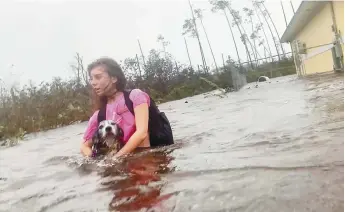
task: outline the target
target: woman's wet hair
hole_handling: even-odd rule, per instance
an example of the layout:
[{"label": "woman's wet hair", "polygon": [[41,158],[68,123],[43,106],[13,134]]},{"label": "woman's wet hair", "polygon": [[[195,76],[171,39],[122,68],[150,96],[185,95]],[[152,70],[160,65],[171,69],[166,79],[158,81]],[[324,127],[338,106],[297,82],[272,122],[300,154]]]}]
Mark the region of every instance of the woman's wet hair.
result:
[{"label": "woman's wet hair", "polygon": [[[104,68],[104,69],[109,75],[117,78],[116,86],[116,90],[119,91],[124,91],[126,84],[127,81],[121,67],[120,66],[114,59],[107,57],[102,57],[89,64],[87,68],[88,74],[90,75],[91,70],[99,66],[105,67]],[[105,96],[98,96],[95,91],[91,88],[91,100],[92,98],[93,111],[96,111],[103,107],[107,104],[107,97]]]}]

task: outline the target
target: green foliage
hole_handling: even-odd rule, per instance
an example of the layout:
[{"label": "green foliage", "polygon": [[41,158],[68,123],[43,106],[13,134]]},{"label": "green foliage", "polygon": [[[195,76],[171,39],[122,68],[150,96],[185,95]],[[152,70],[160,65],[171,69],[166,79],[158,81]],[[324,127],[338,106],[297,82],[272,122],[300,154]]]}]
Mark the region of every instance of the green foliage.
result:
[{"label": "green foliage", "polygon": [[279,61],[278,61],[271,63],[265,63],[261,65],[254,71],[247,72],[247,82],[253,82],[257,81],[260,76],[268,76],[269,78],[273,78],[283,76],[294,74],[296,74],[296,71],[294,63],[292,59],[290,58],[286,58]]},{"label": "green foliage", "polygon": [[[263,1],[252,0],[253,8],[242,8],[247,18],[242,17],[239,11],[232,8],[231,1],[225,0],[209,0],[211,12],[221,12],[227,21],[237,53],[238,61],[233,61],[229,56],[223,67],[217,67],[215,58],[216,71],[209,71],[205,60],[201,42],[193,13],[199,20],[203,19],[202,10],[198,9],[193,10],[191,5],[192,18],[186,19],[183,24],[183,35],[187,35],[193,38],[197,38],[203,63],[203,71],[196,71],[192,67],[179,63],[165,50],[169,43],[162,34],[156,38],[162,47],[162,51],[151,49],[145,61],[143,56],[139,59],[138,55],[127,58],[120,62],[128,82],[127,88],[139,88],[147,92],[158,103],[175,100],[218,89],[224,92],[218,96],[223,97],[226,92],[239,89],[243,84],[236,79],[245,79],[241,76],[246,76],[247,82],[255,82],[262,75],[272,78],[296,73],[295,67],[292,58],[287,58],[277,61],[258,65],[259,52],[258,47],[263,48],[265,54],[269,53],[270,61],[274,61],[272,55],[263,24],[260,19],[261,13],[270,31],[278,53],[279,41],[274,37],[266,16],[267,15],[276,29]],[[74,122],[87,120],[91,114],[90,106],[88,74],[84,67],[83,61],[78,52],[75,57],[76,61],[71,67],[75,74],[74,79],[66,80],[55,78],[49,83],[45,82],[37,86],[31,83],[20,90],[13,88],[7,90],[0,86],[0,140],[15,138],[21,139],[27,133],[36,132],[70,124]],[[240,60],[236,43],[241,40],[245,48],[250,63],[239,65]],[[251,33],[247,34],[243,25],[248,23],[252,26]],[[235,25],[241,37],[235,38],[232,29]],[[259,23],[254,24],[253,19],[254,13]],[[266,39],[261,39],[260,30],[264,33]],[[208,38],[206,37],[212,54],[213,54]],[[255,56],[252,62],[251,56]],[[251,40],[255,43],[252,46]],[[282,46],[283,55],[285,54]],[[203,28],[206,36],[206,30]]]},{"label": "green foliage", "polygon": [[[26,133],[37,132],[71,124],[75,122],[88,120],[91,114],[91,108],[89,94],[89,87],[86,72],[79,56],[77,58],[78,66],[70,66],[78,69],[79,71],[74,70],[76,74],[75,78],[70,80],[63,80],[60,78],[54,78],[51,83],[43,82],[36,86],[32,83],[19,90],[13,87],[8,92],[2,88],[0,90],[0,140],[12,138],[21,139]],[[248,82],[256,81],[260,75],[270,76],[270,71],[272,67],[278,71],[272,71],[273,77],[296,73],[292,60],[288,59],[273,63],[266,63],[258,67],[258,71],[247,71],[235,66],[231,60],[227,61],[226,67],[221,67],[218,73],[212,72],[208,73],[198,72],[186,65],[176,62],[170,54],[165,52],[164,54],[156,50],[151,50],[145,67],[141,67],[134,59],[128,58],[121,64],[128,79],[127,88],[139,88],[147,92],[158,103],[180,99],[190,96],[197,95],[217,89],[221,89],[223,93],[218,96],[223,97],[225,93],[233,88],[231,71],[230,70],[234,68],[247,75]]]},{"label": "green foliage", "polygon": [[0,100],[0,140],[12,137],[23,137],[26,132],[36,132],[70,124],[78,120],[83,121],[88,119],[90,106],[89,105],[89,101],[88,92],[85,86],[78,86],[77,78],[69,81],[64,81],[59,78],[54,78],[51,83],[42,83],[37,86],[32,83],[21,90],[14,88],[10,89],[10,93],[4,94]]}]

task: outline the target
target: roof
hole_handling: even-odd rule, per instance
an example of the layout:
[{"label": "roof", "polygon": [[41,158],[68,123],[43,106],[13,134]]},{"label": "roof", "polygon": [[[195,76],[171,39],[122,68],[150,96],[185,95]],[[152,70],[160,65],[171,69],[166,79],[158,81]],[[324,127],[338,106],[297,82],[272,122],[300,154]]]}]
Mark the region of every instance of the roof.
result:
[{"label": "roof", "polygon": [[296,36],[313,17],[322,9],[324,5],[328,3],[328,1],[302,1],[300,5],[289,24],[286,29],[280,40],[281,43],[291,42]]}]

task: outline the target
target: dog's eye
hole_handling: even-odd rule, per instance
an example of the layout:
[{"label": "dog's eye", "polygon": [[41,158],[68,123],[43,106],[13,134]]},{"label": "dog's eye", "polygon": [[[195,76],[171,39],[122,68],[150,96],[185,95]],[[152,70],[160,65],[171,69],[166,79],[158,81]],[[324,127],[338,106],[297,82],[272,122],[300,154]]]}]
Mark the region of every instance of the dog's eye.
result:
[{"label": "dog's eye", "polygon": [[111,122],[111,125],[115,125],[115,122]]},{"label": "dog's eye", "polygon": [[102,125],[98,127],[100,128],[98,129],[101,129],[105,126]]}]

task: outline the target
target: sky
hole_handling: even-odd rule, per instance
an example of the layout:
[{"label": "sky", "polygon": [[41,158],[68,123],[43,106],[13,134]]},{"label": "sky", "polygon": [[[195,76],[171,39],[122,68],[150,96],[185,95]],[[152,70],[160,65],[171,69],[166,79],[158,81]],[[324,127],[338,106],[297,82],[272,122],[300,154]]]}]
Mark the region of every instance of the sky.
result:
[{"label": "sky", "polygon": [[[85,66],[96,58],[103,56],[109,56],[118,61],[123,60],[128,57],[133,57],[140,52],[137,40],[139,39],[145,56],[154,48],[161,50],[161,44],[157,42],[157,36],[161,33],[170,44],[166,48],[178,62],[189,64],[182,28],[185,19],[192,18],[188,0],[130,0],[97,1],[85,0],[75,0],[71,1],[56,0],[34,1],[24,0],[20,1],[0,0],[0,78],[6,87],[14,85],[21,86],[28,83],[30,79],[37,84],[43,81],[49,81],[54,77],[70,78],[74,74],[70,67],[71,63],[75,62],[74,57],[77,51],[83,58]],[[212,13],[210,4],[208,0],[191,0],[193,7],[203,9],[204,24],[218,64],[222,64],[222,53],[236,59],[236,52],[225,17],[222,13]],[[280,0],[266,0],[265,5],[276,25],[280,38],[286,28]],[[197,39],[185,35],[193,65],[202,64]],[[208,65],[214,67],[213,59],[204,34],[199,22],[197,22],[202,43]],[[240,15],[244,16],[243,7],[253,8],[250,0],[232,0],[232,7],[240,11]],[[245,48],[241,43],[236,27],[233,27],[241,60],[246,60]],[[289,1],[282,0],[288,24],[293,16],[293,11]],[[295,12],[302,0],[292,0]],[[244,23],[244,27],[248,34],[251,30],[251,25]],[[272,41],[267,24],[265,28],[268,39]],[[288,44],[283,45],[286,52],[292,51]],[[272,42],[271,44],[272,53],[276,54]],[[264,57],[263,50],[260,55]],[[253,23],[258,23],[256,18]]]}]

